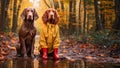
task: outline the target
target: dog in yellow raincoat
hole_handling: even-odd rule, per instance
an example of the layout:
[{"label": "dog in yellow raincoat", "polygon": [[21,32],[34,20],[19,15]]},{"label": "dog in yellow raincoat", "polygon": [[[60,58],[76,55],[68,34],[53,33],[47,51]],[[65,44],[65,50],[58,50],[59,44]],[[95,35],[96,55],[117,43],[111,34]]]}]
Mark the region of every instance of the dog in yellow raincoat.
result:
[{"label": "dog in yellow raincoat", "polygon": [[48,53],[52,53],[52,51],[54,55],[54,59],[59,59],[58,50],[58,48],[60,44],[60,40],[59,29],[58,24],[59,20],[59,16],[56,10],[52,8],[50,8],[46,10],[42,17],[42,18],[44,25],[43,25],[41,30],[40,33],[40,41],[39,41],[41,49],[42,54],[42,58],[44,59],[48,59]]}]

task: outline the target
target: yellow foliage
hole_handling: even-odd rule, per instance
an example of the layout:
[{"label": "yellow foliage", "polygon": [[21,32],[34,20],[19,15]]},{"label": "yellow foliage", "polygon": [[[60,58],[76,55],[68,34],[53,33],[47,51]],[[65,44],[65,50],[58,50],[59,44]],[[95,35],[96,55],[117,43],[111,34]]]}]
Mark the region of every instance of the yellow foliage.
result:
[{"label": "yellow foliage", "polygon": [[[69,22],[70,14],[72,14],[76,19],[76,21],[74,22],[78,23],[74,25],[77,27],[81,26],[80,27],[81,29],[79,30],[83,30],[84,28],[83,29],[84,19],[84,4],[82,0],[80,5],[80,0],[76,0],[75,11],[75,12],[72,11],[71,13],[70,10],[71,9],[73,10],[73,4],[72,7],[70,7],[70,3],[69,0],[53,0],[54,2],[54,4],[55,8],[57,3],[57,7],[58,13],[60,17],[60,26],[63,27],[65,27],[62,25],[66,25],[66,27],[68,27],[70,20]],[[22,23],[22,20],[20,16],[23,10],[28,7],[34,7],[36,10],[39,16],[39,19],[34,22],[36,23],[34,23],[36,28],[39,34],[40,29],[41,30],[43,23],[42,19],[41,18],[43,14],[48,7],[47,6],[44,2],[44,0],[22,0],[21,6],[19,11],[18,22],[18,30]],[[105,26],[108,27],[106,28],[111,27],[112,23],[113,22],[115,18],[115,14],[113,9],[109,9],[110,7],[114,7],[114,2],[112,1],[106,1],[98,0],[101,2],[101,6],[99,5],[98,4],[99,10],[98,9],[99,13],[100,14],[104,14],[105,16],[104,15],[105,19]],[[95,25],[95,17],[94,4],[91,5],[87,4],[86,7],[87,11],[86,12],[86,22],[89,22],[89,25],[85,27],[88,27],[88,29],[92,29]],[[9,7],[8,11],[8,15],[10,19],[10,23],[9,26],[11,30],[12,28],[13,16],[14,4],[14,0],[10,0],[10,3],[8,9]],[[20,3],[20,0],[17,0],[17,8]],[[51,0],[46,0],[46,1],[50,6],[50,1],[53,1]],[[100,8],[103,8],[103,10],[100,10]],[[93,2],[94,2],[94,0],[90,0]],[[89,14],[89,18],[87,17]],[[80,12],[79,10],[80,7]],[[79,17],[80,15],[80,19]],[[80,22],[80,26],[79,24]]]}]

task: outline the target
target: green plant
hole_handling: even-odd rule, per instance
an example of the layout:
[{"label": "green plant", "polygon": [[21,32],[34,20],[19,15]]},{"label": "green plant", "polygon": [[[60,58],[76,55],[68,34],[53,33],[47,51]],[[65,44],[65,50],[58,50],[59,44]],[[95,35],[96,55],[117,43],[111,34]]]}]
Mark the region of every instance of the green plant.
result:
[{"label": "green plant", "polygon": [[98,45],[102,45],[107,47],[116,43],[119,44],[120,44],[120,32],[114,35],[113,34],[112,36],[108,30],[102,30],[104,31],[95,32],[89,35],[91,39],[88,40],[89,43],[97,44]]}]

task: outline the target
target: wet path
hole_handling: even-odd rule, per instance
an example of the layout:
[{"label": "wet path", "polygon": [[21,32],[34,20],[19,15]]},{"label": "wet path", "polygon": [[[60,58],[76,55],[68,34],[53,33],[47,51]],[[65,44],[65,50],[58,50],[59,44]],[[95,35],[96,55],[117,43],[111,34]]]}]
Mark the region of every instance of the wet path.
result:
[{"label": "wet path", "polygon": [[[72,60],[68,57],[67,59],[61,59],[56,61],[50,58],[49,60],[42,60],[41,58],[37,59],[32,59],[30,58],[26,59],[20,58],[12,59],[8,59],[4,61],[1,61],[0,64],[0,68],[120,68],[120,64],[118,63],[113,63],[115,64],[111,63],[99,63],[98,61],[94,62],[92,59],[93,62],[87,62],[83,60],[85,59],[81,60]],[[38,46],[39,45],[38,41],[39,43],[39,35],[36,36],[35,46]]]},{"label": "wet path", "polygon": [[39,39],[40,35],[36,35],[35,38],[35,46],[39,45]]},{"label": "wet path", "polygon": [[73,62],[66,60],[61,60],[57,61],[51,60],[39,60],[33,59],[35,60],[29,59],[25,60],[21,59],[16,59],[18,60],[11,60],[0,62],[0,68],[119,68],[120,66],[120,64],[111,64],[105,63],[107,64],[93,63],[87,63],[82,60],[80,60]]}]

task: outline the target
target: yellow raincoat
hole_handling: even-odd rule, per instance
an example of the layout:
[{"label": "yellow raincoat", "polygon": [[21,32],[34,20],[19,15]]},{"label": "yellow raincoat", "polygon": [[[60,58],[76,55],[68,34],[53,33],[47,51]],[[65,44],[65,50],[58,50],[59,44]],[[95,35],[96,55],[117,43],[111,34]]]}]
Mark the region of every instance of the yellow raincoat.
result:
[{"label": "yellow raincoat", "polygon": [[40,39],[39,43],[40,45],[40,49],[43,48],[48,48],[48,53],[54,52],[53,51],[54,48],[58,48],[60,44],[60,40],[59,29],[58,25],[54,25],[54,24],[47,23],[46,25],[44,24],[41,31],[40,32]]}]

